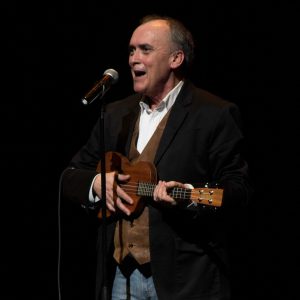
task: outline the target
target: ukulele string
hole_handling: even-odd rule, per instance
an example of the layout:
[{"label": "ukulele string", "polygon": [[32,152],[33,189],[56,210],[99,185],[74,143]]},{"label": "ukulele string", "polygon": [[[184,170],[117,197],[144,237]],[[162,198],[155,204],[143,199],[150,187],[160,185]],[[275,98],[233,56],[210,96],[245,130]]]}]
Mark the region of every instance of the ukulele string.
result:
[{"label": "ukulele string", "polygon": [[[130,182],[132,183],[124,184],[119,184],[120,186],[125,192],[130,193],[137,194],[141,194],[145,196],[152,196],[153,192],[154,192],[155,184],[143,182]],[[212,195],[208,192],[203,192],[203,191],[200,193],[196,191],[190,189],[175,187],[170,191],[169,195],[173,196],[172,197],[185,200],[186,199],[191,200],[196,199],[200,200],[204,200],[208,199],[204,196],[210,196]]]}]

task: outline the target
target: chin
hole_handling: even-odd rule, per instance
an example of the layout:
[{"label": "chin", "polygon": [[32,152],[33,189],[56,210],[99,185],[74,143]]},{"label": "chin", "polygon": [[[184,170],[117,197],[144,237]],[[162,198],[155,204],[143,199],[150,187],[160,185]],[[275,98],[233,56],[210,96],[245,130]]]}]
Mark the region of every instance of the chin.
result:
[{"label": "chin", "polygon": [[134,84],[133,88],[136,93],[143,93],[145,91],[144,87],[139,86],[138,84]]}]

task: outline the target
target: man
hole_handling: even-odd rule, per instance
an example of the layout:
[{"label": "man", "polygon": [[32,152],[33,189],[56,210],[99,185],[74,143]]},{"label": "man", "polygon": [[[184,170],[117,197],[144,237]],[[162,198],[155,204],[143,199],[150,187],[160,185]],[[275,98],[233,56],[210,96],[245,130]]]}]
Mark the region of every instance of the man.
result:
[{"label": "man", "polygon": [[[248,181],[247,164],[242,158],[240,148],[243,137],[240,126],[239,109],[233,104],[194,86],[186,77],[194,56],[194,44],[192,35],[179,21],[168,17],[146,16],[132,34],[129,45],[129,63],[133,80],[134,94],[125,99],[108,104],[105,115],[105,152],[110,153],[107,164],[112,168],[107,170],[106,179],[107,238],[109,291],[114,299],[168,299],[177,300],[200,299],[230,299],[229,269],[226,246],[226,229],[229,225],[227,217],[231,208],[242,207],[248,203],[251,191]],[[98,120],[88,141],[73,158],[63,177],[63,196],[86,206],[96,208],[95,203],[101,204],[101,176],[98,164],[101,156],[100,125]],[[199,204],[201,196],[197,196],[195,201],[191,201],[193,193],[187,191],[200,191],[197,187],[203,188],[205,183],[217,183],[223,192],[220,208]],[[101,264],[102,250],[101,239],[102,233],[101,208],[98,207],[99,228],[97,290],[97,300],[101,297],[103,290],[103,269]],[[147,173],[150,181],[156,181],[152,190],[150,185],[149,192],[137,197],[137,190],[141,185],[138,174],[142,177]],[[171,191],[185,191],[183,196]],[[151,167],[155,165],[155,173]],[[138,203],[138,208],[132,209]]]}]

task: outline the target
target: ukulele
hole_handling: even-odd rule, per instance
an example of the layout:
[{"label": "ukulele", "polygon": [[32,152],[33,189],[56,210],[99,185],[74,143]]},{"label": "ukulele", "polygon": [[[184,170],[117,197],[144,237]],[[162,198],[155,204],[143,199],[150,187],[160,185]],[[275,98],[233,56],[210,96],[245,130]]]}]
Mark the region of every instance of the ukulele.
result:
[{"label": "ukulele", "polygon": [[[151,162],[140,161],[136,163],[132,163],[123,155],[117,152],[110,151],[105,154],[106,172],[110,172],[115,171],[121,174],[130,174],[129,180],[125,183],[119,183],[119,185],[133,200],[133,204],[130,204],[124,201],[124,205],[129,209],[131,213],[137,213],[141,211],[145,204],[145,197],[152,197],[157,183],[157,174],[155,166]],[[200,205],[214,207],[216,208],[222,206],[223,189],[219,188],[209,188],[206,184],[205,187],[191,189],[187,188],[175,187],[169,190],[169,195],[176,200],[182,203],[183,201],[189,205]],[[97,167],[97,171],[101,172],[101,160]],[[102,218],[101,208],[98,214],[98,218]],[[109,216],[111,212],[107,210],[105,215]]]}]

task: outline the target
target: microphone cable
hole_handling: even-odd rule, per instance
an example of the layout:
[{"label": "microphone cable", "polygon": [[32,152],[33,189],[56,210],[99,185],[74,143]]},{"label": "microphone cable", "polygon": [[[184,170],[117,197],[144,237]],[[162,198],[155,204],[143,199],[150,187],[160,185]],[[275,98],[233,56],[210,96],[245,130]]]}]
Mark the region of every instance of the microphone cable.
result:
[{"label": "microphone cable", "polygon": [[62,298],[61,293],[62,289],[61,282],[61,254],[62,250],[61,239],[61,208],[62,188],[62,179],[66,171],[70,169],[71,168],[66,168],[61,174],[59,179],[58,192],[58,208],[57,206],[58,212],[57,210],[58,216],[58,249],[57,268],[57,280],[58,296],[58,300],[61,300]]}]

